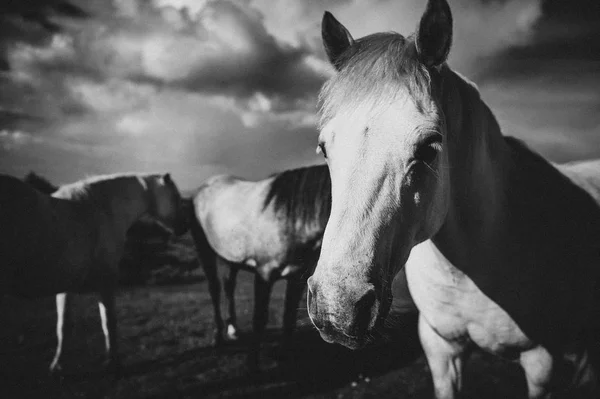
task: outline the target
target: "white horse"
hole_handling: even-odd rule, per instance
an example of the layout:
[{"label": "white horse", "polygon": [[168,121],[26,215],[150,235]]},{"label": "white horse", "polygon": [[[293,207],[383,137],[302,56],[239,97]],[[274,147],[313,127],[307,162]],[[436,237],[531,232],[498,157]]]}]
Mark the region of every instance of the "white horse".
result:
[{"label": "white horse", "polygon": [[182,211],[180,193],[169,174],[117,174],[106,176],[98,176],[63,186],[50,196],[43,194],[20,180],[10,176],[0,175],[0,275],[0,295],[9,294],[21,297],[38,297],[56,294],[58,343],[55,356],[50,367],[51,371],[61,370],[61,354],[66,337],[65,328],[68,324],[69,310],[67,304],[67,293],[97,292],[99,296],[99,307],[110,369],[119,373],[120,363],[117,345],[117,326],[115,306],[115,293],[118,281],[118,264],[122,256],[127,231],[131,225],[143,215],[148,215],[180,235],[187,230],[186,214]]},{"label": "white horse", "polygon": [[520,361],[525,372],[529,398],[543,398],[559,393],[578,398],[597,398],[597,352],[591,337],[597,332],[597,288],[600,277],[600,208],[597,203],[599,163],[557,168],[515,139],[503,136],[496,120],[475,87],[445,65],[452,41],[452,17],[446,0],[429,0],[416,34],[407,38],[395,33],[374,34],[357,40],[329,13],[324,15],[322,31],[326,52],[337,72],[321,90],[321,130],[318,145],[327,159],[331,175],[332,207],[315,273],[308,281],[308,304],[310,317],[324,339],[354,348],[363,347],[389,310],[391,280],[405,264],[409,289],[420,312],[419,333],[430,368],[437,398],[453,398],[461,392],[463,363],[470,348],[475,345],[495,354]]}]

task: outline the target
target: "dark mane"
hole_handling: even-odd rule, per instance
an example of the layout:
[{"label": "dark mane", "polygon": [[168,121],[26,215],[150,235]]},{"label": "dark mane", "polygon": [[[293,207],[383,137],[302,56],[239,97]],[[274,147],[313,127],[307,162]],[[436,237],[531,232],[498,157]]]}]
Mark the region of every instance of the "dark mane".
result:
[{"label": "dark mane", "polygon": [[403,89],[407,89],[419,108],[423,105],[421,100],[428,97],[430,93],[430,77],[426,68],[418,60],[413,36],[406,38],[397,33],[377,33],[359,39],[347,50],[340,57],[339,63],[340,71],[325,83],[319,97],[321,125],[327,123],[335,114],[342,104],[353,109],[367,101],[367,105],[373,107],[380,103],[388,103],[390,98],[397,96]]},{"label": "dark mane", "polygon": [[320,228],[324,228],[330,215],[331,207],[331,184],[329,172],[327,165],[317,165],[284,171],[275,175],[263,204],[264,209],[273,203],[275,210],[284,214],[291,232],[309,225],[317,223]]},{"label": "dark mane", "polygon": [[45,178],[39,175],[34,172],[30,172],[24,177],[23,181],[36,189],[41,192],[45,194],[51,194],[57,191],[58,187],[51,183]]}]

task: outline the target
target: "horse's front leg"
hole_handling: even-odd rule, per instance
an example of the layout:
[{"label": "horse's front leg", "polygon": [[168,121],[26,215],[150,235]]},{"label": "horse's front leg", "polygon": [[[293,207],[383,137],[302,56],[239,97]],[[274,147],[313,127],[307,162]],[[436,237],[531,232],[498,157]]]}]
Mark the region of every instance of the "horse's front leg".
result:
[{"label": "horse's front leg", "polygon": [[223,283],[224,289],[228,302],[228,306],[229,316],[226,322],[226,329],[227,339],[232,340],[238,340],[238,335],[237,320],[235,298],[236,279],[239,270],[237,264],[229,264],[229,276],[223,278]]},{"label": "horse's front leg", "polygon": [[537,346],[527,351],[523,352],[520,357],[520,363],[525,372],[528,389],[528,398],[535,399],[550,398],[550,385],[552,381],[555,361],[552,356],[546,349],[541,346]]},{"label": "horse's front leg", "polygon": [[292,348],[292,339],[296,326],[297,313],[299,305],[306,283],[306,278],[289,278],[287,282],[283,320],[283,337],[282,348],[284,352],[289,352]]},{"label": "horse's front leg", "polygon": [[452,399],[457,397],[461,390],[462,386],[462,380],[463,364],[467,346],[458,342],[449,341],[438,334],[427,322],[422,315],[419,318],[419,335],[429,366],[433,381],[435,396],[438,399]]},{"label": "horse's front leg", "polygon": [[108,369],[119,376],[121,371],[121,365],[118,346],[115,293],[115,289],[105,289],[100,292],[99,310],[101,318],[102,327],[105,338],[105,346],[108,359]]},{"label": "horse's front leg", "polygon": [[274,280],[264,276],[259,273],[255,273],[255,296],[253,322],[253,333],[250,351],[248,358],[248,366],[251,371],[258,371],[260,347],[266,326],[268,322],[269,310],[269,301]]},{"label": "horse's front leg", "polygon": [[65,337],[69,335],[69,329],[71,326],[70,306],[68,306],[66,293],[60,293],[56,295],[57,323],[56,328],[57,342],[57,346],[54,358],[50,366],[50,372],[58,372],[62,370],[61,361],[62,352],[65,341]]}]

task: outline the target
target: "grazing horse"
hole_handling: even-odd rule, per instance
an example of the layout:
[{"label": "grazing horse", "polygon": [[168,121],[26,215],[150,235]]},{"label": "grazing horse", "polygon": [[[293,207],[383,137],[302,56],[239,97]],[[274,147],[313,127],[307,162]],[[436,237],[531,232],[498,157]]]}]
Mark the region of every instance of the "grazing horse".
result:
[{"label": "grazing horse", "polygon": [[[319,254],[322,236],[330,210],[330,179],[326,164],[285,171],[260,181],[249,181],[226,175],[213,176],[199,188],[193,199],[194,220],[191,229],[209,284],[209,289],[213,302],[216,327],[215,343],[219,345],[226,339],[233,340],[237,339],[237,330],[234,294],[236,278],[239,268],[255,272],[255,293],[252,346],[249,358],[249,367],[257,367],[261,339],[268,320],[268,306],[273,283],[280,278],[288,279],[285,299],[283,344],[285,349],[289,348],[296,321],[297,309],[305,286],[305,282],[315,265]],[[229,277],[224,279],[223,283],[229,306],[229,317],[224,326],[220,310],[220,286],[217,273],[218,263],[230,266]]]},{"label": "grazing horse", "polygon": [[503,136],[497,121],[475,87],[446,64],[452,39],[452,16],[446,0],[430,0],[415,34],[407,37],[394,33],[377,33],[356,40],[330,13],[324,13],[322,31],[325,50],[337,73],[321,89],[319,148],[328,161],[332,186],[332,206],[317,267],[308,282],[308,312],[323,339],[353,348],[363,347],[389,310],[391,278],[405,265],[410,292],[420,312],[419,335],[429,365],[437,398],[453,398],[461,392],[464,358],[473,346],[520,362],[525,372],[529,398],[544,398],[554,394],[597,398],[597,353],[591,341],[597,322],[595,300],[600,267],[600,208],[594,198],[598,199],[598,162],[585,167],[565,166],[559,169],[515,139]]},{"label": "grazing horse", "polygon": [[99,292],[99,308],[105,340],[109,368],[119,372],[120,362],[117,347],[117,327],[115,303],[115,294],[118,278],[118,263],[122,255],[127,231],[131,225],[143,215],[148,215],[180,235],[187,230],[187,221],[181,207],[181,199],[179,191],[169,174],[117,174],[108,176],[99,176],[62,186],[50,196],[42,193],[20,180],[10,176],[0,175],[0,259],[2,263],[0,282],[0,295],[9,294],[21,297],[41,297],[55,294],[58,318],[56,331],[58,340],[56,353],[50,367],[51,371],[59,371],[63,345],[68,336],[64,330],[68,326],[69,310],[67,303],[67,293]]}]

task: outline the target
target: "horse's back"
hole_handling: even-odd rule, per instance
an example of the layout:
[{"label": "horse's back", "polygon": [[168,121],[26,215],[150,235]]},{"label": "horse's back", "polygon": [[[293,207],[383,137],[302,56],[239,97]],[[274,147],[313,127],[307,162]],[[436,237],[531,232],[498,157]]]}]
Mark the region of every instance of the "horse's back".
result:
[{"label": "horse's back", "polygon": [[600,159],[596,159],[592,160],[580,161],[555,166],[574,183],[590,194],[599,205],[600,203]]},{"label": "horse's back", "polygon": [[3,292],[28,297],[49,295],[68,289],[82,279],[84,274],[76,271],[85,267],[83,263],[89,252],[82,242],[86,234],[81,234],[80,229],[73,231],[73,219],[70,214],[71,206],[66,201],[55,199],[48,195],[39,192],[20,180],[10,176],[0,176],[0,267],[1,279],[6,286],[0,287]]},{"label": "horse's back", "polygon": [[194,210],[197,218],[204,230],[208,241],[215,252],[228,261],[236,263],[246,263],[252,261],[259,263],[264,259],[271,258],[274,252],[280,252],[281,240],[281,224],[276,215],[263,205],[271,180],[251,181],[241,179],[228,175],[218,175],[207,180],[199,189],[194,198]]}]

